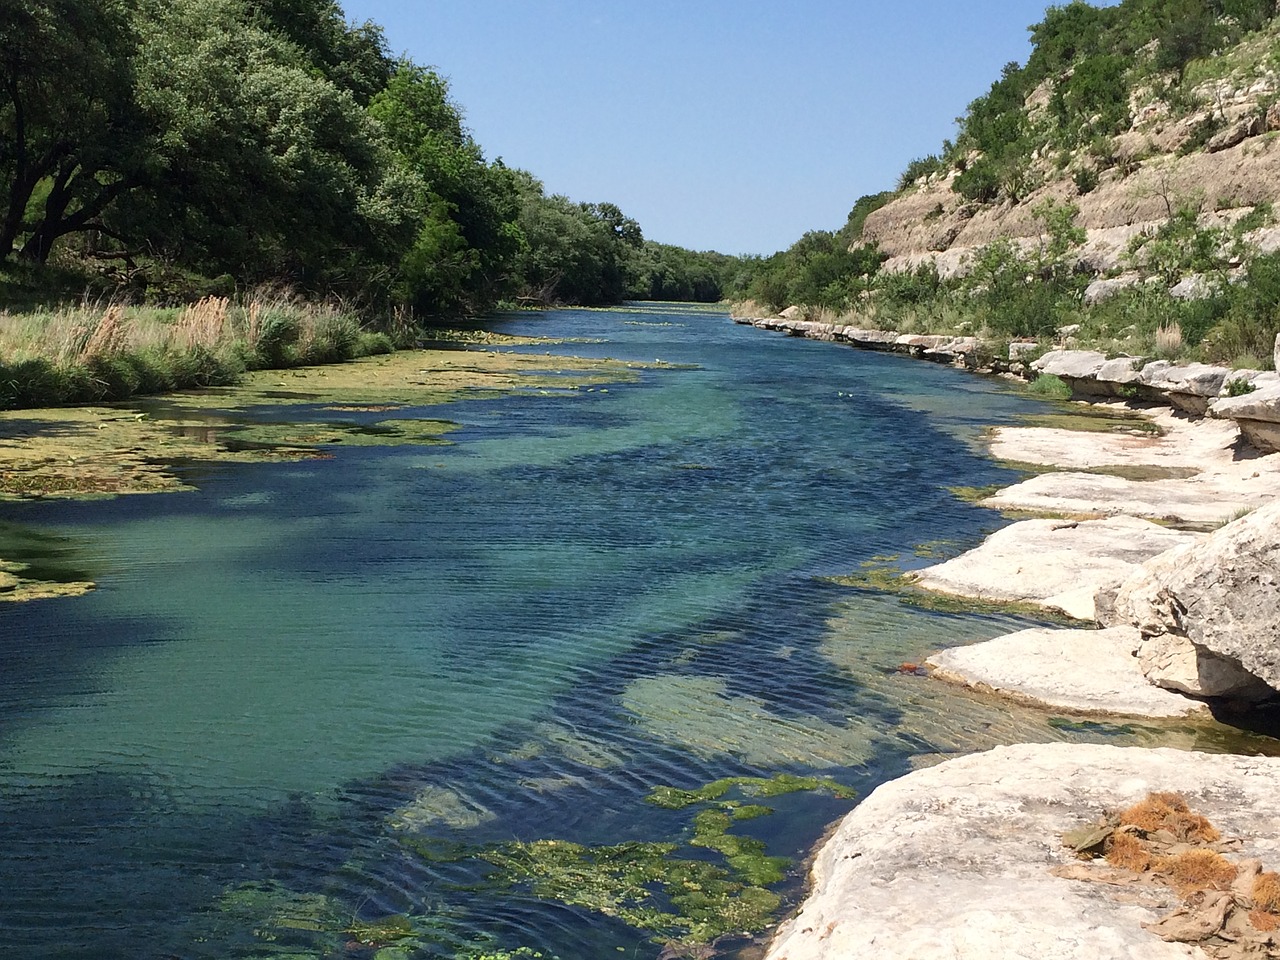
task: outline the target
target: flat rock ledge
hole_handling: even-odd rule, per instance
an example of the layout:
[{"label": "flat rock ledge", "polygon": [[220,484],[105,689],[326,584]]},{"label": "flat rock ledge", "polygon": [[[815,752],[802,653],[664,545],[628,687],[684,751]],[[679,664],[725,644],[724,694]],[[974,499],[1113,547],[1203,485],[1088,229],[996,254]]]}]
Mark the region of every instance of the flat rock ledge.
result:
[{"label": "flat rock ledge", "polygon": [[1179,904],[1167,888],[1112,887],[1053,876],[1051,869],[1074,862],[1061,840],[1064,832],[1096,821],[1106,810],[1127,807],[1154,791],[1178,791],[1228,837],[1243,841],[1229,859],[1260,858],[1268,871],[1280,863],[1280,758],[1247,757],[1096,745],[1013,745],[949,761],[882,785],[848,815],[821,850],[812,869],[812,890],[797,915],[778,928],[765,960],[987,960],[1012,957],[1033,960],[1167,960],[1205,957],[1198,947],[1165,942],[1141,926],[1167,915]]},{"label": "flat rock ledge", "polygon": [[977,644],[945,650],[927,659],[934,678],[1027,703],[1082,714],[1158,718],[1209,716],[1207,704],[1158,687],[1149,682],[1133,652],[1142,638],[1137,628],[1124,626],[1100,630],[1077,630],[1033,628]]},{"label": "flat rock ledge", "polygon": [[1176,546],[1194,542],[1196,534],[1169,529],[1143,519],[1124,516],[1084,521],[1041,519],[1022,521],[996,531],[979,546],[951,560],[922,569],[916,576],[915,585],[928,590],[980,600],[1007,602],[1026,602],[1061,612],[1076,619],[1092,621],[1096,618],[1094,595],[1101,589],[1118,584],[1136,571],[1141,563]]}]

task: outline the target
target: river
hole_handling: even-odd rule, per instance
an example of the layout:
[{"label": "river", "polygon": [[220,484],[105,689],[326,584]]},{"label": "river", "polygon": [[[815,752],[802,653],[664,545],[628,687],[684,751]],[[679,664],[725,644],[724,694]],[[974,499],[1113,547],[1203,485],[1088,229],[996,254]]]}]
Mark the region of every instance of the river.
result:
[{"label": "river", "polygon": [[[994,636],[1031,623],[1011,615],[931,608],[831,579],[883,562],[907,568],[968,548],[1005,520],[958,497],[951,489],[1013,482],[1020,475],[984,455],[981,430],[1045,410],[1045,403],[1002,383],[931,364],[764,334],[708,309],[662,305],[493,317],[494,331],[575,339],[552,350],[666,363],[631,382],[577,390],[538,390],[346,418],[439,417],[457,424],[446,445],[339,446],[325,460],[227,465],[190,476],[195,492],[87,501],[4,504],[2,536],[45,564],[89,571],[99,588],[83,597],[5,605],[0,611],[0,929],[8,954],[33,958],[438,957],[527,947],[568,960],[658,956],[662,944],[606,912],[540,895],[528,882],[499,889],[485,882],[493,866],[469,854],[516,840],[649,841],[688,846],[689,814],[645,802],[654,786],[694,787],[717,778],[821,774],[858,793],[940,756],[1020,739],[1200,745],[1211,735],[1191,726],[1089,723],[981,700],[896,669],[940,647]],[[769,799],[773,813],[735,828],[798,864],[826,826],[856,802],[828,788]],[[778,889],[793,902],[799,883],[795,867]],[[289,417],[333,418],[332,412],[291,407]],[[269,420],[281,412],[264,406],[244,415]]]}]

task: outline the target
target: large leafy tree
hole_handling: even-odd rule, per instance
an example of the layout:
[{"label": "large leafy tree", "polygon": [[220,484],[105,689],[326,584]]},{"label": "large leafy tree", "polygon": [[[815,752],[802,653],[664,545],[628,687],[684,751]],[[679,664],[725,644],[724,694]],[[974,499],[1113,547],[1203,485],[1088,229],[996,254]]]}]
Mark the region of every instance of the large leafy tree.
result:
[{"label": "large leafy tree", "polygon": [[369,106],[369,115],[377,122],[405,182],[413,184],[406,199],[412,204],[420,225],[400,265],[395,291],[399,298],[430,314],[487,307],[505,290],[513,260],[522,242],[516,222],[519,208],[518,191],[512,173],[500,163],[487,163],[479,146],[463,126],[461,111],[449,98],[447,83],[431,70],[403,61]]},{"label": "large leafy tree", "polygon": [[93,228],[104,211],[138,181],[146,160],[145,123],[132,98],[131,56],[136,44],[125,4],[113,0],[8,0],[0,6],[0,82],[4,86],[0,107],[0,177],[5,185],[0,233],[0,259],[10,255],[21,238],[24,257],[44,262],[58,237]]}]

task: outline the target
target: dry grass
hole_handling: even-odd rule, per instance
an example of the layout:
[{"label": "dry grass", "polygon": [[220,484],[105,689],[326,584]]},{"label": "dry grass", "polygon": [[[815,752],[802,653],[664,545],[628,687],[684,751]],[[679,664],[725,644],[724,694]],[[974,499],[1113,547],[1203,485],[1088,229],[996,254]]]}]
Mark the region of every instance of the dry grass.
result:
[{"label": "dry grass", "polygon": [[1174,359],[1182,354],[1184,347],[1183,333],[1179,323],[1175,321],[1167,325],[1160,325],[1155,332],[1155,351],[1158,356],[1165,359]]},{"label": "dry grass", "polygon": [[1184,898],[1198,891],[1228,889],[1237,876],[1236,866],[1214,851],[1200,849],[1183,852],[1163,859],[1159,864],[1160,871],[1165,874],[1177,893]]},{"label": "dry grass", "polygon": [[1155,862],[1151,854],[1137,837],[1128,832],[1118,832],[1112,836],[1105,857],[1112,866],[1141,873],[1151,868]]},{"label": "dry grass", "polygon": [[1255,879],[1252,890],[1252,898],[1257,909],[1273,914],[1280,914],[1280,873],[1272,872],[1265,872],[1259,874]]},{"label": "dry grass", "polygon": [[1163,792],[1153,792],[1141,801],[1122,812],[1119,821],[1123,824],[1134,826],[1147,833],[1153,833],[1163,827],[1165,819],[1171,814],[1189,812],[1189,808],[1185,800],[1180,794]]},{"label": "dry grass", "polygon": [[207,297],[194,304],[185,307],[179,317],[174,330],[174,339],[187,349],[198,347],[212,350],[227,338],[229,331],[229,298]]}]

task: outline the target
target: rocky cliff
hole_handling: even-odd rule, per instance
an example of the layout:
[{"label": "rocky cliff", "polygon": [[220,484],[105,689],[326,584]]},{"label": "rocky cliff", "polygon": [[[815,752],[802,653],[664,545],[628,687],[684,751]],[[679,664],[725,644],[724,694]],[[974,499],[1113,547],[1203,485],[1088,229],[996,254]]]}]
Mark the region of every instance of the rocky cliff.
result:
[{"label": "rocky cliff", "polygon": [[[956,190],[958,178],[983,156],[978,151],[949,155],[937,170],[908,185],[891,202],[868,215],[862,227],[861,242],[877,244],[887,259],[883,269],[897,273],[932,261],[944,278],[964,274],[976,250],[996,240],[1008,239],[1034,246],[1045,230],[1033,211],[1047,199],[1074,204],[1079,210],[1076,222],[1088,235],[1079,257],[1085,269],[1099,275],[1123,272],[1136,264],[1126,253],[1136,235],[1152,233],[1180,209],[1193,209],[1205,227],[1228,227],[1263,206],[1259,224],[1243,232],[1248,245],[1267,253],[1280,247],[1280,230],[1271,224],[1269,205],[1280,202],[1280,81],[1276,68],[1280,29],[1274,23],[1198,64],[1180,86],[1172,76],[1155,76],[1129,90],[1128,119],[1117,132],[1074,147],[1061,146],[1046,115],[1055,90],[1071,74],[1043,81],[1025,98],[1021,120],[1035,146],[1013,185],[1006,185],[986,201],[967,199]],[[1195,75],[1210,76],[1193,84]]]}]

